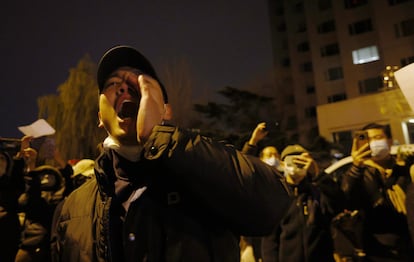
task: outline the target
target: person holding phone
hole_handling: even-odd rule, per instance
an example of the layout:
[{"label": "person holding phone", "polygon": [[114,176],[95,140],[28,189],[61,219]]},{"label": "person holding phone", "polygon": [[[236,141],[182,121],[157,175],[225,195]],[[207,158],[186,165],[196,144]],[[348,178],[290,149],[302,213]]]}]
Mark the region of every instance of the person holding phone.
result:
[{"label": "person holding phone", "polygon": [[281,154],[284,175],[292,193],[293,202],[281,222],[270,235],[262,238],[262,252],[263,262],[274,261],[334,261],[334,246],[330,231],[330,222],[338,213],[342,211],[344,198],[342,192],[337,183],[333,180],[331,176],[319,172],[318,165],[312,157],[309,151],[300,145],[296,144],[285,147]]},{"label": "person holding phone", "polygon": [[[353,163],[349,170],[342,176],[341,186],[346,196],[347,201],[346,206],[348,210],[357,210],[363,217],[362,232],[355,232],[356,235],[361,234],[362,244],[355,251],[356,255],[364,258],[368,261],[414,261],[414,246],[408,232],[407,213],[405,202],[407,186],[411,183],[410,170],[410,164],[399,162],[390,152],[392,139],[389,127],[375,122],[362,127],[362,132],[357,132],[353,140],[351,155],[353,159]],[[365,138],[360,134],[365,134]]]}]

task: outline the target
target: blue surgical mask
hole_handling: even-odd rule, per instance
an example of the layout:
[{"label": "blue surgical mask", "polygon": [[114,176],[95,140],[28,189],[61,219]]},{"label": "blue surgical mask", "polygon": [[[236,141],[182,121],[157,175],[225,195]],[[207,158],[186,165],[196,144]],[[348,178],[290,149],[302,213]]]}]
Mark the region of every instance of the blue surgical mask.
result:
[{"label": "blue surgical mask", "polygon": [[371,152],[371,156],[375,159],[381,160],[387,157],[390,153],[390,148],[386,139],[383,139],[379,140],[373,140],[369,143],[370,145]]}]

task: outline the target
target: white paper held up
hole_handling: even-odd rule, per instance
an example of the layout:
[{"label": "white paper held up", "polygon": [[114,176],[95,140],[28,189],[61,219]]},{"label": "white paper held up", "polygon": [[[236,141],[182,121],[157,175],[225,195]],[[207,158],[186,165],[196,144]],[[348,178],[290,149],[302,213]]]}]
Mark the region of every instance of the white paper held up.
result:
[{"label": "white paper held up", "polygon": [[394,72],[394,75],[397,82],[401,90],[412,110],[414,111],[414,63],[412,63]]},{"label": "white paper held up", "polygon": [[43,119],[39,119],[29,125],[23,126],[19,126],[18,128],[23,134],[28,136],[32,136],[35,138],[43,136],[52,135],[55,133],[55,129],[45,120]]}]

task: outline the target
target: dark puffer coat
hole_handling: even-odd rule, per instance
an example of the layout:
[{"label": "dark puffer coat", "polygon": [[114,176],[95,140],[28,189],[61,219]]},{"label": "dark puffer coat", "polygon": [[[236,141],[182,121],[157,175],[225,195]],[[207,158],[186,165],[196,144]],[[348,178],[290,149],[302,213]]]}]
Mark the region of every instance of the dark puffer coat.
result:
[{"label": "dark puffer coat", "polygon": [[55,214],[55,226],[52,241],[53,261],[221,261],[239,262],[239,235],[268,235],[284,214],[291,201],[282,176],[257,158],[245,155],[235,149],[194,133],[185,132],[174,127],[157,126],[144,146],[138,162],[130,162],[111,150],[107,150],[97,159],[95,171],[96,177],[71,193],[66,199],[60,212]]},{"label": "dark puffer coat", "polygon": [[263,262],[282,262],[286,261],[295,262],[334,262],[334,243],[331,234],[331,221],[333,217],[342,211],[344,201],[344,197],[338,185],[332,179],[329,175],[323,173],[311,180],[309,175],[297,185],[291,185],[294,199],[284,218],[272,234],[262,239]]}]

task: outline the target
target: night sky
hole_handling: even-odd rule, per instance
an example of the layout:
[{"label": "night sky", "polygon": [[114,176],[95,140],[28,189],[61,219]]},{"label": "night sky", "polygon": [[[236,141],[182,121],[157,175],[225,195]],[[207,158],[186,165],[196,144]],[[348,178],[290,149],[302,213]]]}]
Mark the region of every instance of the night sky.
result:
[{"label": "night sky", "polygon": [[37,97],[49,94],[57,94],[57,87],[68,78],[70,69],[75,67],[81,58],[88,53],[95,63],[107,49],[118,44],[126,44],[134,46],[150,59],[156,69],[170,60],[185,58],[194,74],[197,87],[209,89],[213,93],[225,86],[242,87],[245,83],[270,70],[272,65],[269,20],[266,0],[224,0],[196,1],[192,0],[166,1],[155,0],[147,1],[88,1],[84,0],[58,1],[6,1],[2,4],[0,19],[1,84],[0,109],[2,120],[0,131],[0,137],[20,138],[24,135],[16,128],[22,125],[27,125],[38,119]]}]

